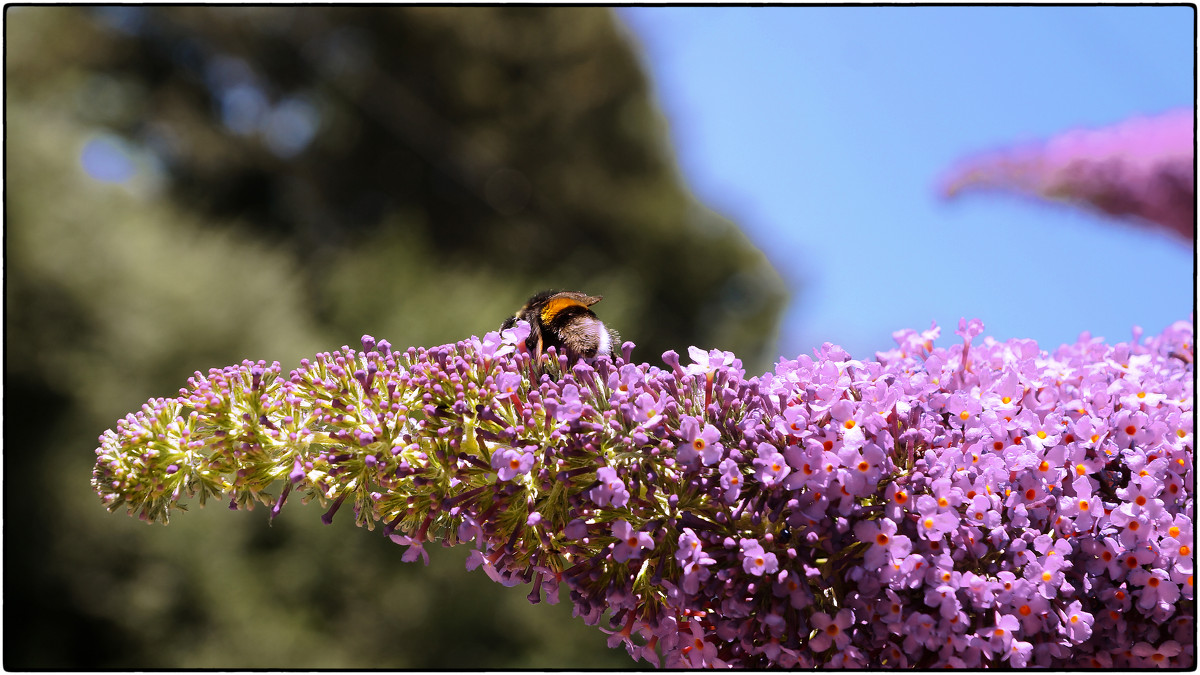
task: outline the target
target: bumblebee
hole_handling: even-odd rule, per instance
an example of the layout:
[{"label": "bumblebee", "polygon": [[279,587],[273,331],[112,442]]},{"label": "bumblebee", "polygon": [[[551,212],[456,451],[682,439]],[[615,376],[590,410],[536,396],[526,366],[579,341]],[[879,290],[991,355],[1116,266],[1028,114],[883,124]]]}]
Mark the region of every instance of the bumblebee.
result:
[{"label": "bumblebee", "polygon": [[566,353],[572,363],[580,358],[590,359],[600,355],[612,356],[613,350],[620,342],[618,333],[604,325],[589,307],[602,300],[602,296],[590,296],[583,293],[563,291],[543,291],[532,296],[519,311],[503,323],[502,330],[513,327],[519,320],[525,320],[531,325],[531,332],[525,343],[532,355],[535,363],[539,363],[542,355],[548,347],[555,347],[559,354]]}]

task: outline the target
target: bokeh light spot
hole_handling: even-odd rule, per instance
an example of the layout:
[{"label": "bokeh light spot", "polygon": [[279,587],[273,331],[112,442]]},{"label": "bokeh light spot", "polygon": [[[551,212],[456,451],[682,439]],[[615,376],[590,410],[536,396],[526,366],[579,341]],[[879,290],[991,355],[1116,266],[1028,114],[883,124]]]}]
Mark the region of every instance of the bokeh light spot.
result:
[{"label": "bokeh light spot", "polygon": [[124,183],[135,175],[137,170],[128,150],[123,142],[108,135],[103,135],[91,139],[85,145],[80,156],[80,163],[88,175],[94,179],[105,182]]}]

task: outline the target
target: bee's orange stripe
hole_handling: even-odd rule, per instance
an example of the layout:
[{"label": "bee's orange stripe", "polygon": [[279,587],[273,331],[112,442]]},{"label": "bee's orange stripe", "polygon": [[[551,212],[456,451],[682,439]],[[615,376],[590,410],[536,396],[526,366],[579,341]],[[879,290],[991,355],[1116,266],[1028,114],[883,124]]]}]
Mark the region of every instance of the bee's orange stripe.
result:
[{"label": "bee's orange stripe", "polygon": [[542,323],[550,323],[560,313],[568,308],[574,306],[587,307],[589,306],[572,298],[562,297],[558,297],[547,301],[541,311],[540,315]]}]

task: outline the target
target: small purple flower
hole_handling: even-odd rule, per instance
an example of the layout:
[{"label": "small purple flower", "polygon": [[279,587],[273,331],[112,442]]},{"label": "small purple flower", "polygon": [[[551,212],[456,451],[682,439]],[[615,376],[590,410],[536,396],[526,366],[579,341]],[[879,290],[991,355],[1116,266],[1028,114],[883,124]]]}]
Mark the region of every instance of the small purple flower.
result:
[{"label": "small purple flower", "polygon": [[[506,345],[524,345],[530,333],[532,328],[530,324],[524,320],[520,320],[511,328],[503,330],[501,334],[503,341]],[[496,353],[499,355],[503,348]]]},{"label": "small purple flower", "polygon": [[748,573],[757,576],[761,576],[765,574],[771,574],[778,570],[778,561],[774,553],[765,552],[758,540],[754,539],[741,539],[742,568]]},{"label": "small purple flower", "polygon": [[819,652],[827,650],[830,646],[834,646],[839,650],[845,649],[849,644],[850,636],[847,630],[854,620],[852,611],[847,608],[843,608],[833,618],[824,612],[815,612],[811,619],[811,625],[818,633],[810,640],[809,645],[813,650]]},{"label": "small purple flower", "polygon": [[903,645],[906,651],[914,652],[923,647],[932,647],[937,646],[938,639],[935,630],[937,622],[934,618],[923,612],[914,612],[908,616],[903,627],[905,637]]},{"label": "small purple flower", "polygon": [[409,547],[402,556],[402,562],[413,562],[419,558],[423,560],[424,564],[428,567],[430,559],[428,552],[424,550],[423,543],[413,538],[399,534],[392,534],[390,537],[393,542],[400,545],[407,545]]},{"label": "small purple flower", "polygon": [[654,544],[653,538],[648,533],[637,531],[624,519],[613,522],[611,533],[617,540],[613,553],[613,558],[621,564],[631,559],[641,557],[641,549],[653,548]]},{"label": "small purple flower", "polygon": [[1129,582],[1141,589],[1137,592],[1137,607],[1144,609],[1150,609],[1161,603],[1171,605],[1179,599],[1180,595],[1179,587],[1172,582],[1167,572],[1161,569],[1154,569],[1148,570],[1140,567],[1131,571],[1128,576]]},{"label": "small purple flower", "polygon": [[892,625],[903,621],[904,617],[904,602],[896,592],[890,588],[886,588],[884,592],[886,596],[879,600],[880,609],[877,610],[882,622],[889,625],[888,630],[894,633],[898,633],[898,628]]},{"label": "small purple flower", "polygon": [[685,367],[685,372],[694,376],[705,377],[711,377],[712,373],[720,369],[729,367],[738,368],[741,362],[733,353],[714,349],[708,352],[693,346],[687,350],[694,363]]},{"label": "small purple flower", "polygon": [[889,517],[876,520],[861,521],[855,525],[854,534],[860,541],[872,544],[864,556],[864,566],[869,570],[876,570],[895,559],[900,559],[908,555],[911,550],[911,542],[906,535],[897,535],[897,525]]},{"label": "small purple flower", "polygon": [[772,487],[782,482],[785,477],[790,473],[790,469],[783,455],[777,451],[775,447],[766,443],[759,443],[758,448],[759,456],[752,461],[756,469],[756,478],[766,487]]},{"label": "small purple flower", "polygon": [[678,540],[678,549],[675,555],[676,559],[684,568],[685,572],[698,565],[711,565],[716,561],[705,554],[702,547],[702,542],[692,529],[685,527]]},{"label": "small purple flower", "polygon": [[522,380],[521,376],[517,373],[513,372],[502,372],[496,377],[497,399],[504,399],[515,395],[519,390]]},{"label": "small purple flower", "polygon": [[1133,646],[1132,653],[1142,659],[1143,663],[1138,665],[1148,665],[1163,668],[1175,666],[1172,660],[1182,652],[1182,647],[1180,643],[1174,640],[1167,640],[1160,645],[1154,646],[1146,642],[1139,642]]},{"label": "small purple flower", "polygon": [[803,448],[790,445],[785,452],[785,457],[793,470],[784,482],[784,488],[795,491],[803,487],[822,488],[828,485],[836,469],[840,464],[840,459],[834,454],[825,450],[823,444],[810,438]]},{"label": "small purple flower", "polygon": [[862,425],[867,413],[860,405],[848,400],[842,400],[833,404],[830,409],[832,421],[837,424],[843,447],[851,450],[858,449],[865,441],[864,429]]},{"label": "small purple flower", "polygon": [[798,610],[811,605],[813,597],[807,585],[803,583],[800,576],[796,573],[784,569],[779,571],[776,577],[776,581],[772,586],[772,594],[776,597],[787,597],[791,606]]},{"label": "small purple flower", "polygon": [[559,404],[555,413],[555,417],[560,421],[569,422],[579,419],[583,410],[583,405],[580,398],[580,393],[578,387],[573,384],[567,384],[562,389]]},{"label": "small purple flower", "polygon": [[981,636],[987,639],[992,650],[1002,656],[1007,654],[1013,639],[1020,629],[1020,623],[1016,616],[995,612],[995,626],[981,630]]},{"label": "small purple flower", "polygon": [[950,396],[946,404],[946,409],[951,415],[951,419],[956,425],[966,426],[973,420],[977,420],[983,409],[980,399],[965,392],[958,391]]},{"label": "small purple flower", "polygon": [[634,422],[645,427],[649,427],[658,423],[662,417],[658,402],[651,394],[643,392],[636,397],[632,409]]},{"label": "small purple flower", "polygon": [[984,325],[982,321],[977,318],[970,319],[960,318],[957,329],[954,332],[962,338],[968,343],[973,339],[983,333]]},{"label": "small purple flower", "polygon": [[856,499],[866,496],[874,492],[887,464],[887,458],[884,452],[875,442],[859,443],[857,448],[852,449],[844,445],[839,455],[846,469],[843,485],[847,495]]},{"label": "small purple flower", "polygon": [[740,494],[743,476],[739,464],[730,458],[725,458],[718,467],[720,472],[720,484],[722,491],[722,496],[725,503],[732,505],[736,502]]},{"label": "small purple flower", "polygon": [[1024,576],[1045,599],[1054,599],[1066,582],[1063,570],[1070,563],[1062,560],[1062,556],[1057,555],[1053,556],[1045,556],[1039,559],[1028,562],[1024,569]]},{"label": "small purple flower", "polygon": [[704,465],[711,465],[717,462],[723,453],[723,449],[718,441],[720,436],[715,427],[707,423],[701,429],[699,421],[692,417],[684,416],[680,425],[680,433],[683,439],[682,443],[676,445],[677,456],[681,462],[691,462],[698,457]]},{"label": "small purple flower", "polygon": [[1012,667],[1019,668],[1023,668],[1027,666],[1032,655],[1033,651],[1033,645],[1026,641],[1013,639],[1010,644],[1007,655],[1007,660]]},{"label": "small purple flower", "polygon": [[808,421],[806,412],[801,406],[789,406],[783,412],[782,420],[783,426],[783,432],[791,436],[796,437],[805,432]]},{"label": "small purple flower", "polygon": [[531,452],[524,452],[515,448],[505,447],[493,453],[491,465],[493,469],[497,470],[499,479],[503,481],[510,481],[516,476],[528,473],[533,465],[535,458]]},{"label": "small purple flower", "polygon": [[1171,564],[1173,570],[1185,575],[1191,575],[1194,571],[1194,539],[1193,530],[1190,518],[1183,514],[1177,514],[1173,520],[1166,521],[1161,529],[1162,538],[1160,542],[1161,551]]},{"label": "small purple flower", "polygon": [[1160,482],[1149,476],[1143,477],[1139,476],[1133,480],[1127,488],[1117,490],[1117,496],[1124,501],[1114,514],[1114,523],[1124,525],[1144,513],[1148,518],[1155,519],[1162,512],[1164,505],[1162,500],[1156,497],[1162,490],[1163,486]]},{"label": "small purple flower", "polygon": [[686,665],[691,668],[702,668],[723,667],[723,662],[718,658],[716,645],[709,641],[698,621],[689,621],[688,625],[691,635],[683,638],[684,646],[681,651],[686,659]]},{"label": "small purple flower", "polygon": [[628,503],[630,495],[623,482],[619,477],[615,469],[611,467],[602,467],[596,471],[599,484],[591,490],[590,496],[597,506],[602,506],[612,505],[618,507],[624,506]]},{"label": "small purple flower", "polygon": [[1065,612],[1059,612],[1066,636],[1074,643],[1079,644],[1084,642],[1091,636],[1094,617],[1089,613],[1082,610],[1082,601],[1074,600],[1070,604]]},{"label": "small purple flower", "polygon": [[1080,476],[1071,482],[1074,495],[1062,495],[1058,500],[1060,515],[1071,520],[1074,532],[1088,533],[1093,529],[1093,525],[1104,515],[1104,507],[1099,495],[1093,492],[1092,480],[1085,476]]},{"label": "small purple flower", "polygon": [[1083,542],[1082,549],[1092,556],[1085,563],[1090,574],[1099,574],[1106,570],[1111,580],[1119,580],[1127,573],[1122,563],[1122,554],[1125,550],[1113,537],[1105,537],[1101,539],[1089,539]]},{"label": "small purple flower", "polygon": [[940,615],[944,618],[949,618],[958,614],[961,609],[961,604],[957,596],[955,586],[944,584],[933,588],[926,588],[924,600],[925,605],[939,610]]},{"label": "small purple flower", "polygon": [[923,539],[934,541],[938,541],[959,526],[959,518],[955,512],[941,510],[936,499],[928,495],[922,495],[917,499],[918,523],[917,530],[919,536]]}]

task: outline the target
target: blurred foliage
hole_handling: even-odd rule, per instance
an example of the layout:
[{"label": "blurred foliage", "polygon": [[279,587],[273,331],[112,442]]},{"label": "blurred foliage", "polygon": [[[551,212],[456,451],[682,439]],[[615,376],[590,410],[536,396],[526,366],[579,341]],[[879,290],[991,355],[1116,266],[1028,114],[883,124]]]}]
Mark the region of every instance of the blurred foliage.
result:
[{"label": "blurred foliage", "polygon": [[372,334],[397,346],[434,345],[493,330],[535,290],[564,287],[606,296],[597,313],[638,345],[635,358],[656,362],[661,351],[693,345],[733,350],[752,373],[768,367],[784,291],[775,272],[732,224],[701,206],[682,187],[631,41],[609,11],[591,8],[124,7],[9,7],[6,12],[6,117],[5,628],[3,664],[7,669],[278,668],[578,668],[629,666],[627,654],[605,647],[605,634],[570,616],[570,604],[530,605],[526,588],[504,588],[463,567],[466,549],[431,550],[432,565],[401,563],[402,548],[354,527],[351,514],[321,526],[319,507],[290,502],[272,526],[265,511],[231,513],[211,505],[155,529],[101,508],[88,483],[96,435],[151,396],[171,395],[196,371],[252,359],[278,360],[288,369],[301,358]]}]

